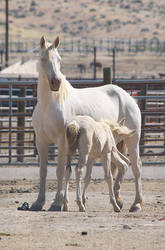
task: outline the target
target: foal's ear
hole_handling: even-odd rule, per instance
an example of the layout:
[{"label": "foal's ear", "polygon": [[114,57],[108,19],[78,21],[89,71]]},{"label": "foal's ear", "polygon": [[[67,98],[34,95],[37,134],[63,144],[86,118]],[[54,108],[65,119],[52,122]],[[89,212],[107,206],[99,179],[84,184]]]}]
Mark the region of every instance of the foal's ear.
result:
[{"label": "foal's ear", "polygon": [[45,48],[45,45],[46,41],[44,36],[42,36],[40,40],[40,46],[41,48]]},{"label": "foal's ear", "polygon": [[124,126],[125,122],[125,117],[123,118],[119,121],[119,126]]},{"label": "foal's ear", "polygon": [[55,49],[56,48],[59,46],[60,40],[58,35],[54,42]]}]

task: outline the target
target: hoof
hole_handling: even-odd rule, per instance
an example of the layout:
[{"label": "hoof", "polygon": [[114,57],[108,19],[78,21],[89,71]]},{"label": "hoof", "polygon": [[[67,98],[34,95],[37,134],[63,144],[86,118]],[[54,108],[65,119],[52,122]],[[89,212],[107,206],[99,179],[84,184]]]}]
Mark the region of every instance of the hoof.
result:
[{"label": "hoof", "polygon": [[77,200],[77,204],[79,208],[79,212],[85,212],[86,211],[85,207],[81,201],[79,200]]},{"label": "hoof", "polygon": [[63,207],[63,211],[68,212],[69,211],[69,207],[68,204],[64,204]]},{"label": "hoof", "polygon": [[85,200],[83,197],[82,202],[85,208],[87,208],[86,202],[86,198]]},{"label": "hoof", "polygon": [[123,207],[123,202],[120,198],[120,200],[116,200],[117,204],[121,210]]},{"label": "hoof", "polygon": [[133,204],[130,209],[129,212],[137,212],[141,210],[141,206],[140,203],[136,203],[138,204]]},{"label": "hoof", "polygon": [[62,210],[61,206],[56,206],[52,204],[50,208],[49,207],[48,211],[61,211]]},{"label": "hoof", "polygon": [[119,212],[121,211],[119,207],[115,207],[117,208],[114,208],[114,212],[120,213]]},{"label": "hoof", "polygon": [[85,212],[86,211],[85,207],[81,206],[83,207],[79,207],[79,212]]},{"label": "hoof", "polygon": [[41,211],[42,209],[42,205],[41,204],[37,204],[36,203],[32,204],[32,205],[29,209],[29,211]]}]

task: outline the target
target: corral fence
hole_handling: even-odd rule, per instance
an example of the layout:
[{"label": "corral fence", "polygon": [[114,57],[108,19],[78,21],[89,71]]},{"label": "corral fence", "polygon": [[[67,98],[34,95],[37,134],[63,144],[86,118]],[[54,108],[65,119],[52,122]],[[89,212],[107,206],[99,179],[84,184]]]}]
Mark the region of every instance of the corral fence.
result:
[{"label": "corral fence", "polygon": [[[39,159],[35,143],[35,136],[32,124],[32,114],[37,101],[37,79],[25,80],[17,81],[19,80],[10,79],[6,80],[1,78],[0,81],[0,166],[11,165],[39,165]],[[142,158],[144,164],[148,165],[165,164],[165,80],[160,79],[127,80],[117,79],[111,83],[115,84],[116,84],[124,89],[137,99],[136,100],[142,112],[142,134],[140,144],[140,150]],[[111,71],[109,67],[104,69],[103,79],[97,80],[69,80],[74,87],[80,88],[84,87],[101,86],[106,84],[110,84],[111,80]],[[49,149],[49,164],[54,166],[57,162],[58,149],[52,144]]]},{"label": "corral fence", "polygon": [[[142,52],[146,52],[165,53],[165,41],[161,41],[156,37],[151,38],[153,39],[149,39],[145,38],[141,40],[139,39],[131,39],[127,40],[123,39],[92,39],[88,38],[76,39],[72,39],[66,38],[64,37],[61,42],[60,46],[59,51],[74,52],[83,52],[88,53],[93,52],[93,47],[97,47],[98,51],[104,51],[109,53],[110,52],[115,48],[117,52],[136,52],[134,53]],[[34,53],[37,52],[37,49],[39,45],[39,41],[37,40],[20,40],[12,39],[12,37],[9,41],[9,52],[12,53],[24,53],[32,51],[32,47]],[[0,40],[0,49],[1,51],[5,51],[5,40],[4,38]]]}]

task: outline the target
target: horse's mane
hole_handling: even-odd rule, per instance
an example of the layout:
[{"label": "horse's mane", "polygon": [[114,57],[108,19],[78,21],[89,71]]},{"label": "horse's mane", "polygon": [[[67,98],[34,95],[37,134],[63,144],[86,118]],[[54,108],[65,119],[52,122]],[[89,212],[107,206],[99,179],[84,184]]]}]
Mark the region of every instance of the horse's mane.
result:
[{"label": "horse's mane", "polygon": [[62,75],[61,80],[61,84],[59,89],[60,90],[56,92],[52,92],[55,99],[56,99],[60,106],[61,106],[63,102],[67,99],[69,91],[69,89],[71,86],[70,84],[66,79],[64,75]]}]

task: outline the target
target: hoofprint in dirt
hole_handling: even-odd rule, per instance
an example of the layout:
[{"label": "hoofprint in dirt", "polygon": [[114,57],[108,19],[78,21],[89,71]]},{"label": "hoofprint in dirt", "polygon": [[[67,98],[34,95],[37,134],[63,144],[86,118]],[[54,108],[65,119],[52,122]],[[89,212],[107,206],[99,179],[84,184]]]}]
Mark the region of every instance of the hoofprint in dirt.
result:
[{"label": "hoofprint in dirt", "polygon": [[35,199],[37,195],[39,185],[38,181],[22,179],[13,181],[0,181],[0,249],[62,249],[122,249],[144,249],[148,250],[157,249],[164,249],[165,245],[165,190],[165,180],[143,180],[143,185],[145,204],[141,212],[135,213],[128,212],[131,203],[134,198],[134,184],[132,180],[124,182],[122,186],[122,194],[124,201],[124,205],[123,210],[119,213],[114,212],[109,202],[108,189],[104,180],[93,180],[89,186],[88,193],[87,213],[79,213],[77,207],[75,200],[75,181],[71,180],[70,191],[70,212],[48,212],[47,210],[54,198],[54,191],[56,187],[56,181],[52,180],[48,180],[47,185],[47,202],[44,207],[45,211],[38,212],[24,211],[17,210],[25,201],[31,204]]}]

